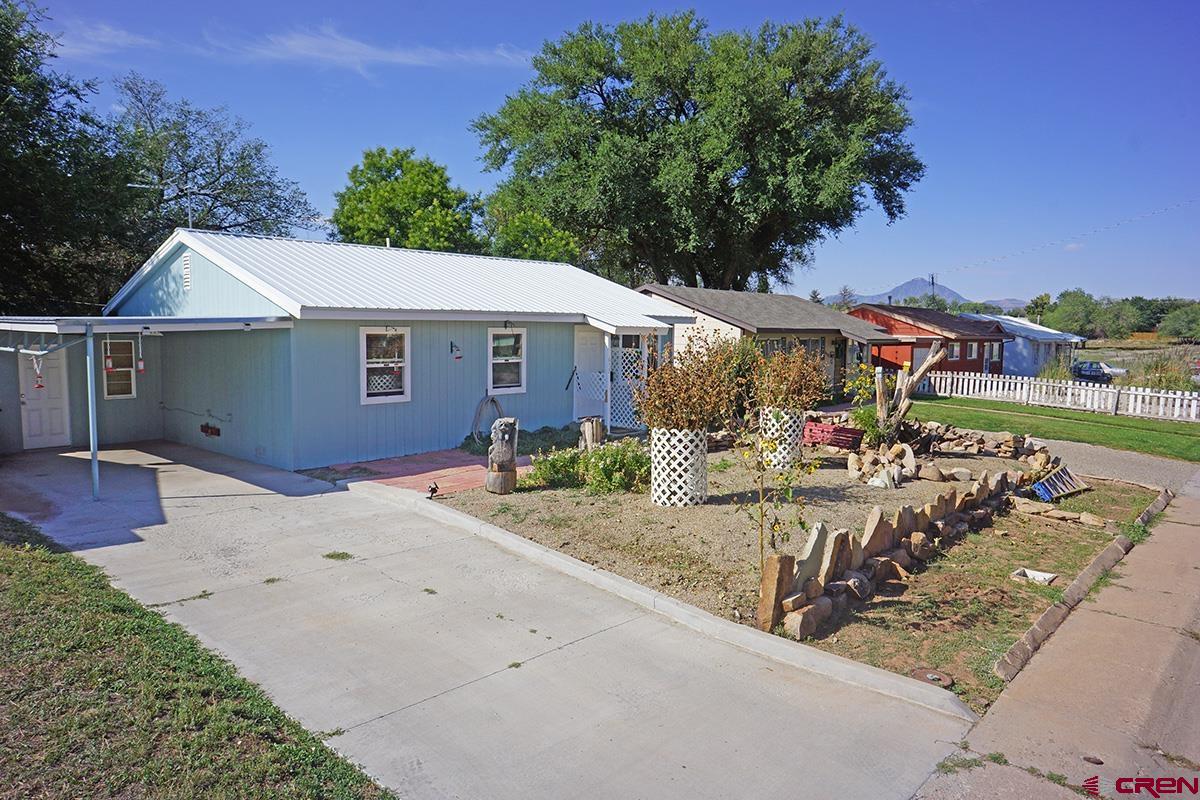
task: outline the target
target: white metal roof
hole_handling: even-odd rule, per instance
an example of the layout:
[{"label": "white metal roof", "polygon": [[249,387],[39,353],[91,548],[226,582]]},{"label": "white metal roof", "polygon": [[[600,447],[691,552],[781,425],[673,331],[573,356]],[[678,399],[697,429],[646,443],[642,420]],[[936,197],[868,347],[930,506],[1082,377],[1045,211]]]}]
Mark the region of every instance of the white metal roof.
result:
[{"label": "white metal roof", "polygon": [[675,322],[691,322],[693,317],[680,317],[678,309],[569,264],[251,235],[178,229],[105,308],[107,314],[177,247],[187,245],[297,317],[369,318],[378,316],[544,319],[589,323],[616,333],[617,329],[661,329]]},{"label": "white metal roof", "polygon": [[1005,315],[964,313],[959,316],[970,319],[997,322],[1008,334],[1042,342],[1067,342],[1082,343],[1086,341],[1085,337],[1056,330],[1033,322],[1027,319]]},{"label": "white metal roof", "polygon": [[2,316],[0,320],[0,331],[57,335],[84,334],[89,324],[97,333],[148,333],[214,330],[245,330],[283,328],[290,328],[294,325],[291,317],[238,317],[204,318],[120,316],[98,317],[76,316]]}]

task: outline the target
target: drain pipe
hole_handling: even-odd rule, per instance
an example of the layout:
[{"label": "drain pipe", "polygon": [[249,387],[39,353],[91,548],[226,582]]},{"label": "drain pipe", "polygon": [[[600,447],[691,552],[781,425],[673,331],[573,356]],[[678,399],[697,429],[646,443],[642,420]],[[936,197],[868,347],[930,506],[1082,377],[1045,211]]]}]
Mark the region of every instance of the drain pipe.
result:
[{"label": "drain pipe", "polygon": [[85,325],[86,345],[87,391],[89,429],[89,439],[91,470],[92,496],[94,501],[99,501],[99,477],[97,415],[96,400],[95,349],[93,324],[89,323]]}]

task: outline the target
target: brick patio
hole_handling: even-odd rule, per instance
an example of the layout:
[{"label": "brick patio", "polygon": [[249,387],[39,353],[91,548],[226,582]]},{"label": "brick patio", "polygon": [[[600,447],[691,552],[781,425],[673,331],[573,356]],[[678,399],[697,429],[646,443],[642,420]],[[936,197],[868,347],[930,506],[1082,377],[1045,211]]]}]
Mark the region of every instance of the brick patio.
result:
[{"label": "brick patio", "polygon": [[[437,483],[439,496],[481,487],[485,484],[487,456],[476,456],[459,449],[451,449],[400,457],[332,465],[333,469],[344,472],[365,470],[376,474],[368,477],[355,477],[350,480],[366,480],[409,489],[425,493],[431,483]],[[519,475],[529,472],[531,461],[529,456],[520,456],[517,461]]]}]

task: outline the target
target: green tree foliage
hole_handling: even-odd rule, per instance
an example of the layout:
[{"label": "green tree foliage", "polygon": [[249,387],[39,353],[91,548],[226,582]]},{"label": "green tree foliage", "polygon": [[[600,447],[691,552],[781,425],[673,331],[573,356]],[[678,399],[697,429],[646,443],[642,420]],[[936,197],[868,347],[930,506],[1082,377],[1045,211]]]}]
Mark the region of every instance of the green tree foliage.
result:
[{"label": "green tree foliage", "polygon": [[287,236],[296,228],[317,227],[317,213],[297,183],[281,176],[271,160],[269,147],[265,141],[248,135],[249,124],[222,108],[202,109],[185,100],[170,100],[165,85],[131,72],[116,82],[123,111],[114,121],[118,138],[134,169],[134,181],[148,188],[140,188],[139,251],[149,253],[176,227],[187,226],[189,205],[194,228],[219,231]]},{"label": "green tree foliage", "polygon": [[1100,305],[1092,295],[1079,288],[1060,293],[1053,308],[1044,315],[1042,324],[1058,330],[1084,336],[1092,336],[1093,328],[1092,324]]},{"label": "green tree foliage", "polygon": [[939,295],[931,293],[927,293],[920,296],[911,296],[904,299],[901,303],[901,305],[910,307],[934,309],[939,311],[948,312],[950,308],[948,301]]},{"label": "green tree foliage", "polygon": [[128,227],[125,211],[132,199],[125,185],[127,171],[108,127],[86,107],[95,85],[60,74],[49,67],[56,41],[38,27],[44,21],[37,8],[9,0],[0,0],[0,313],[96,313],[112,287],[124,278],[124,258],[110,259],[110,253],[119,252]]},{"label": "green tree foliage", "polygon": [[1164,316],[1158,326],[1158,332],[1163,335],[1196,339],[1200,339],[1200,303],[1194,302],[1174,309]]},{"label": "green tree foliage", "polygon": [[808,263],[814,243],[851,225],[872,199],[892,221],[905,212],[904,195],[925,171],[906,135],[911,122],[904,89],[887,77],[866,38],[838,18],[781,25],[768,23],[755,32],[708,33],[705,23],[689,12],[608,26],[590,22],[544,46],[532,63],[537,76],[496,110],[475,120],[489,169],[509,171],[504,184],[555,225],[574,234],[589,257],[587,267],[630,283],[646,279],[718,288],[747,289],[787,283],[793,267]]},{"label": "green tree foliage", "polygon": [[473,227],[480,205],[477,198],[452,184],[444,166],[424,157],[415,157],[413,149],[380,148],[364,151],[362,162],[351,168],[346,188],[335,194],[336,206],[331,217],[334,230],[331,236],[341,241],[381,245],[389,240],[395,246],[438,251],[479,252],[481,245]]},{"label": "green tree foliage", "polygon": [[1137,319],[1134,331],[1152,331],[1157,329],[1163,319],[1170,313],[1178,309],[1192,305],[1194,301],[1178,298],[1147,298],[1140,296],[1134,296],[1126,299],[1136,311]]},{"label": "green tree foliage", "polygon": [[836,298],[832,304],[834,308],[841,311],[845,311],[853,307],[857,302],[857,297],[853,288],[848,285],[843,285],[838,291]]},{"label": "green tree foliage", "polygon": [[1026,317],[1036,322],[1040,322],[1043,316],[1052,308],[1053,304],[1050,294],[1046,293],[1042,293],[1034,297],[1025,305],[1024,312]]},{"label": "green tree foliage", "polygon": [[809,301],[818,304],[824,304],[824,299],[818,289],[814,289],[810,291],[809,297]]},{"label": "green tree foliage", "polygon": [[965,313],[982,314],[1003,314],[1004,310],[999,306],[985,302],[969,301],[951,303],[949,309],[952,313],[959,314]]},{"label": "green tree foliage", "polygon": [[487,235],[487,249],[490,254],[505,257],[564,262],[575,264],[580,261],[580,248],[574,236],[556,227],[543,215],[524,208],[505,192],[499,191],[488,198],[484,225]]}]

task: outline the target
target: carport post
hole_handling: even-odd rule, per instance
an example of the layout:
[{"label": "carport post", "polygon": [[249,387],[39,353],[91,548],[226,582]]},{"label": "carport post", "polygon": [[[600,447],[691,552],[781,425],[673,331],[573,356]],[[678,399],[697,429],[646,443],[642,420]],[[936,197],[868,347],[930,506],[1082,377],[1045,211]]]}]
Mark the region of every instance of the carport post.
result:
[{"label": "carport post", "polygon": [[92,492],[93,500],[99,500],[99,471],[96,396],[95,353],[93,325],[89,323],[85,325],[86,337],[87,398],[88,406],[89,434]]}]

